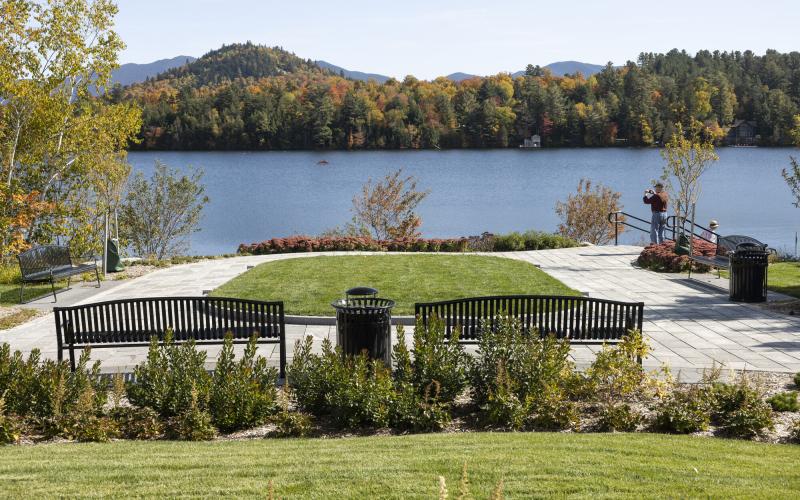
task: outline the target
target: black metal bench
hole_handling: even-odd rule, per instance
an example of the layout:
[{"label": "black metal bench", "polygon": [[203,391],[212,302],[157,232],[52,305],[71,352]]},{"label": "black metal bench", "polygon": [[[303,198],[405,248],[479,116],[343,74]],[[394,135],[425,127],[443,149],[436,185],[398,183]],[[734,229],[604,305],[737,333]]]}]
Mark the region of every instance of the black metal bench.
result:
[{"label": "black metal bench", "polygon": [[68,351],[71,369],[75,371],[75,350],[105,348],[141,347],[149,345],[153,336],[163,341],[167,329],[173,330],[173,339],[179,343],[192,339],[199,345],[219,345],[223,343],[226,334],[231,333],[235,344],[245,344],[256,334],[258,344],[279,344],[280,356],[280,378],[285,377],[286,353],[286,338],[283,301],[270,302],[216,297],[167,297],[117,300],[69,307],[54,307],[57,338],[58,360],[63,361],[63,351]]},{"label": "black metal bench", "polygon": [[[751,237],[739,235],[732,235],[728,236],[717,236],[715,256],[693,255],[693,245],[691,246],[688,258],[692,261],[718,269],[730,270],[730,254],[736,251],[742,245],[748,246],[755,245],[766,249],[766,245]],[[692,266],[689,266],[689,276],[691,279]]]},{"label": "black metal bench", "polygon": [[57,302],[55,282],[60,280],[67,279],[67,291],[69,288],[72,276],[94,272],[97,280],[97,286],[100,287],[99,273],[96,258],[94,264],[73,264],[69,246],[51,245],[42,245],[18,254],[18,259],[22,280],[20,290],[20,304],[24,299],[24,288],[26,283],[35,283],[50,282],[54,301]]},{"label": "black metal bench", "polygon": [[644,302],[621,302],[587,297],[524,295],[467,298],[437,302],[415,304],[415,313],[426,326],[433,314],[444,320],[448,336],[457,325],[461,327],[460,343],[477,343],[483,330],[487,328],[494,328],[500,315],[505,314],[518,319],[524,331],[538,330],[540,336],[553,335],[577,344],[598,344],[619,342],[631,330],[642,330]]}]

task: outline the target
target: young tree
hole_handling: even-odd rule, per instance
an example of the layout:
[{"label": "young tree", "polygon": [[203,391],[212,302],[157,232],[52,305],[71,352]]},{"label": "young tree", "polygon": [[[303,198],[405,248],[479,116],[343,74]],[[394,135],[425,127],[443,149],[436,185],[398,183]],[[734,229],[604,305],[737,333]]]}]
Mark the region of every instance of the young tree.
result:
[{"label": "young tree", "polygon": [[702,140],[696,132],[691,133],[689,137],[685,135],[681,124],[677,122],[673,135],[660,153],[666,162],[661,178],[667,187],[671,195],[676,215],[680,218],[688,218],[690,209],[698,201],[701,191],[700,177],[713,163],[719,159],[712,143]]},{"label": "young tree", "polygon": [[[562,222],[559,226],[560,234],[578,241],[601,245],[606,244],[614,239],[615,232],[614,223],[609,222],[608,215],[613,212],[622,211],[620,200],[621,194],[599,183],[593,186],[591,180],[581,179],[578,184],[576,194],[570,194],[565,202],[560,202],[556,204],[555,210]],[[620,233],[624,230],[624,225],[618,228]],[[624,217],[620,217],[618,221],[624,221]]]},{"label": "young tree", "polygon": [[138,256],[161,259],[187,251],[189,235],[200,230],[198,226],[201,218],[202,209],[209,200],[201,183],[203,172],[198,170],[188,175],[182,175],[157,160],[152,178],[148,181],[141,172],[136,174],[130,184],[125,201],[121,206],[120,221],[120,232]]},{"label": "young tree", "polygon": [[384,177],[382,181],[373,183],[372,178],[363,186],[360,194],[353,198],[353,206],[352,210],[354,215],[350,231],[369,235],[377,239],[419,238],[418,228],[421,224],[421,219],[415,210],[421,201],[429,194],[429,190],[423,191],[417,191],[417,179],[412,176],[402,177],[402,169]]},{"label": "young tree", "polygon": [[[782,175],[789,187],[795,199],[793,203],[796,207],[800,208],[800,165],[794,156],[790,156],[789,158],[791,166],[789,170],[785,169],[782,170]],[[800,147],[800,115],[794,116],[794,122],[795,126],[791,133],[791,135],[795,144]]]}]

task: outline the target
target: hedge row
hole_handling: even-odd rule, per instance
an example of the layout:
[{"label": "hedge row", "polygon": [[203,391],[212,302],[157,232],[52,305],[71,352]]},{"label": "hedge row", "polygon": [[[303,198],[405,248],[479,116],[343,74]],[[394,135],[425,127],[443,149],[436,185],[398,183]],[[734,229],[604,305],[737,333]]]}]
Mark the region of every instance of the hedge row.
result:
[{"label": "hedge row", "polygon": [[443,239],[412,239],[376,240],[371,238],[346,236],[338,237],[314,237],[298,235],[282,238],[275,238],[251,244],[241,244],[238,249],[238,253],[256,255],[307,252],[338,251],[380,251],[403,252],[455,252],[478,251],[510,251],[564,248],[578,246],[576,241],[556,234],[534,231],[528,231],[523,233],[514,232],[503,235],[495,235],[488,233],[478,236]]}]

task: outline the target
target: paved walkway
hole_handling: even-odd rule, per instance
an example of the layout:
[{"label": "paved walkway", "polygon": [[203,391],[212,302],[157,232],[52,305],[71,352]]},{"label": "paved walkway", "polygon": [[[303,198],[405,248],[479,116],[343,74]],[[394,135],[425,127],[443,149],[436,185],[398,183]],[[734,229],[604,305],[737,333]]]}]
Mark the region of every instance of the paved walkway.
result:
[{"label": "paved walkway", "polygon": [[[654,273],[631,265],[642,248],[631,246],[593,247],[493,254],[531,262],[566,284],[593,297],[645,302],[644,332],[654,348],[653,356],[645,361],[646,367],[656,367],[664,363],[689,378],[695,378],[698,372],[719,362],[729,368],[786,372],[800,372],[800,319],[768,311],[758,306],[729,302],[725,290],[711,288],[678,275]],[[132,297],[197,296],[222,284],[253,266],[264,262],[289,258],[307,258],[319,254],[286,254],[274,256],[253,256],[204,261],[160,270],[131,281],[90,293],[83,289],[66,292],[58,298],[60,303],[83,303]],[[53,316],[49,314],[11,330],[0,332],[0,342],[9,342],[13,348],[27,352],[38,347],[46,357],[56,358],[56,349]],[[94,351],[92,357],[103,362],[104,371],[127,371],[143,359],[145,349],[103,349]],[[315,339],[335,338],[335,327],[316,325],[287,325],[290,355],[295,339],[311,334]],[[572,352],[579,365],[587,363],[596,347],[583,347]],[[270,347],[261,353],[277,360],[277,353]],[[209,348],[211,358],[219,349]]]}]

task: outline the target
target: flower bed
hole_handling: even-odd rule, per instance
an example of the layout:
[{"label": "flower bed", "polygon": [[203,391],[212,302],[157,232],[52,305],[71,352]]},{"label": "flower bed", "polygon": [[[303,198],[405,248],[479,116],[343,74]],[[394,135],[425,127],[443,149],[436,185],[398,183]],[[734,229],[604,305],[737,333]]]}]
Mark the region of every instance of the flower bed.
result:
[{"label": "flower bed", "polygon": [[[700,272],[706,272],[710,270],[709,266],[693,262],[685,255],[679,255],[675,253],[675,242],[669,241],[660,244],[651,244],[644,248],[637,260],[639,266],[659,272],[671,272],[675,273],[679,272],[688,271],[690,265],[693,265],[693,271]],[[716,245],[710,243],[699,239],[695,238],[693,244],[693,254],[697,256],[704,255],[702,256],[713,257],[716,252]]]},{"label": "flower bed", "polygon": [[375,240],[371,238],[346,236],[336,237],[314,237],[298,235],[282,238],[274,238],[256,243],[240,245],[237,253],[255,255],[306,252],[341,251],[380,251],[403,252],[454,252],[477,251],[510,251],[561,248],[578,246],[577,242],[559,235],[535,231],[528,231],[524,233],[514,232],[503,235],[495,235],[488,233],[478,236],[444,239],[415,239]]},{"label": "flower bed", "polygon": [[346,357],[326,339],[318,353],[309,337],[298,342],[287,375],[288,386],[279,392],[276,388],[277,374],[256,351],[252,342],[238,360],[229,341],[225,344],[213,375],[204,370],[206,353],[191,343],[179,345],[169,342],[152,344],[147,359],[134,369],[134,380],[126,384],[118,374],[111,383],[99,376],[99,363],[88,366],[88,353],[81,356],[77,371],[71,374],[67,364],[42,359],[34,351],[27,360],[4,344],[0,350],[0,443],[62,439],[81,441],[107,441],[111,439],[152,439],[209,440],[224,432],[229,436],[252,435],[281,437],[319,435],[346,435],[353,432],[434,432],[444,430],[501,430],[607,432],[655,431],[686,434],[717,435],[776,442],[800,440],[800,414],[796,391],[779,392],[800,383],[800,379],[766,389],[759,379],[744,375],[732,381],[722,381],[719,371],[710,371],[699,384],[677,384],[666,371],[647,373],[635,360],[648,354],[649,348],[639,332],[631,332],[620,345],[603,347],[587,370],[578,372],[569,357],[569,342],[524,334],[515,319],[501,318],[499,328],[482,336],[476,356],[467,356],[456,329],[448,338],[443,323],[434,319],[426,327],[418,323],[409,350],[401,327],[393,352],[394,368],[362,356]]}]

